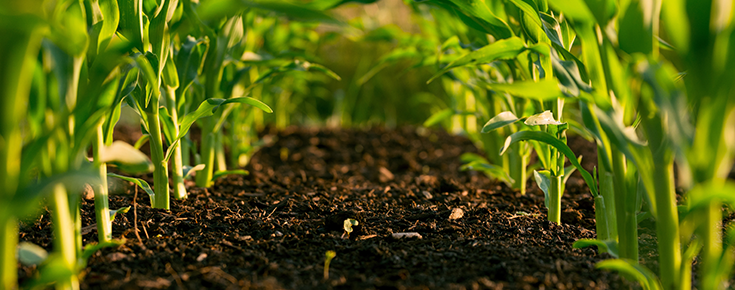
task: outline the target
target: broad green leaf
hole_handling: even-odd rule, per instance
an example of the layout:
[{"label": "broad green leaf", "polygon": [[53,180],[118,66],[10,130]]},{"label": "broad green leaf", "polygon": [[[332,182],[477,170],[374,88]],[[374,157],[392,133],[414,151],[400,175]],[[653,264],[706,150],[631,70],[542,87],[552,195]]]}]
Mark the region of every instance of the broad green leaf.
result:
[{"label": "broad green leaf", "polygon": [[667,0],[665,4],[661,6],[662,11],[661,11],[663,19],[662,23],[663,28],[666,29],[666,34],[676,48],[680,55],[686,55],[689,49],[690,29],[689,19],[687,16],[686,6],[687,0]]},{"label": "broad green leaf", "polygon": [[13,196],[9,207],[12,211],[14,216],[23,217],[33,214],[39,210],[38,205],[39,199],[52,191],[57,184],[63,184],[69,192],[80,192],[87,184],[94,185],[100,184],[99,174],[94,172],[91,168],[83,165],[83,169],[76,170],[72,170],[41,179],[35,183],[18,190],[24,194],[18,194]]},{"label": "broad green leaf", "polygon": [[143,6],[143,0],[118,0],[119,10],[120,15],[119,22],[119,28],[120,34],[135,45],[139,52],[145,52],[148,45],[144,38],[144,21],[143,19],[144,15],[142,10]]},{"label": "broad green leaf", "polygon": [[519,37],[512,37],[510,38],[500,40],[472,52],[454,61],[430,78],[427,82],[427,84],[443,74],[454,68],[467,65],[472,65],[488,63],[501,59],[512,59],[525,50],[524,42]]},{"label": "broad green leaf", "polygon": [[106,49],[108,45],[112,39],[118,27],[120,20],[120,13],[118,4],[118,0],[100,0],[98,1],[100,11],[103,16],[102,25],[98,38],[97,49],[97,54],[99,54]]},{"label": "broad green leaf", "polygon": [[654,25],[653,21],[659,21],[652,18],[654,13],[648,9],[654,9],[648,5],[653,5],[653,1],[645,0],[634,0],[629,3],[625,12],[619,22],[618,36],[619,46],[621,50],[629,54],[637,53],[648,54],[652,52],[657,41],[654,37]]},{"label": "broad green leaf", "polygon": [[173,120],[166,107],[161,106],[159,109],[159,118],[166,143],[168,144],[172,144],[175,137],[176,139],[176,134],[174,133],[176,129]]},{"label": "broad green leaf", "polygon": [[565,143],[546,132],[534,131],[521,131],[511,135],[506,139],[505,144],[501,150],[500,154],[502,155],[511,145],[520,141],[526,141],[531,140],[541,142],[550,145],[566,156],[569,160],[580,172],[583,178],[592,192],[593,196],[597,196],[598,193],[596,184],[590,173],[583,168],[577,160],[575,155],[569,147]]},{"label": "broad green leaf", "polygon": [[[134,59],[138,67],[143,78],[147,81],[147,85],[154,89],[151,90],[152,94],[143,93],[137,96],[137,101],[141,107],[146,110],[156,110],[159,108],[152,108],[149,104],[151,98],[159,98],[160,94],[159,85],[158,79],[156,71],[154,67],[150,61],[149,57],[154,58],[156,57],[150,53],[146,55],[140,55]],[[156,68],[158,64],[156,62],[155,66]]]},{"label": "broad green leaf", "polygon": [[536,9],[536,8],[521,0],[510,0],[512,3],[525,13],[528,17],[532,19],[534,23],[540,27],[542,26],[541,20],[539,18],[539,13]]},{"label": "broad green leaf", "polygon": [[545,198],[544,199],[545,206],[548,210],[549,208],[550,195],[549,192],[551,189],[551,180],[553,177],[550,171],[546,170],[539,171],[533,171],[534,178],[538,187],[541,189],[544,194]]},{"label": "broad green leaf", "polygon": [[305,5],[300,5],[295,2],[291,2],[280,0],[222,0],[220,1],[203,1],[197,8],[197,12],[202,20],[209,20],[220,19],[224,16],[230,16],[240,12],[246,9],[255,8],[275,12],[297,20],[311,22],[320,22],[334,24],[341,24],[341,22],[329,14],[325,12],[317,10]]},{"label": "broad green leaf", "polygon": [[116,166],[121,170],[130,173],[135,174],[152,172],[154,167],[151,161],[146,155],[127,143],[122,141],[114,141],[112,145],[102,148],[100,156],[102,159],[97,162],[110,164]]},{"label": "broad green leaf", "polygon": [[552,63],[552,69],[556,77],[559,81],[559,85],[565,94],[572,96],[579,96],[580,92],[580,89],[586,92],[591,92],[592,88],[582,80],[580,72],[576,62],[571,60],[561,60],[555,50],[551,55]]},{"label": "broad green leaf", "polygon": [[115,210],[110,210],[109,212],[110,216],[110,220],[114,220],[115,217],[117,213],[126,213],[129,211],[130,207],[131,206],[127,206],[127,207],[120,208]]},{"label": "broad green leaf", "polygon": [[540,21],[541,19],[543,29],[549,39],[549,40],[565,49],[566,47],[563,40],[561,31],[561,27],[555,18],[550,15],[543,12],[538,12]]},{"label": "broad green leaf", "polygon": [[48,255],[47,251],[41,247],[35,244],[28,242],[23,241],[18,244],[18,261],[25,266],[29,267],[32,266],[36,266],[42,263],[47,259]]},{"label": "broad green leaf", "polygon": [[202,170],[205,168],[205,164],[199,164],[193,167],[188,165],[183,166],[183,178],[186,179],[193,173],[197,171]]},{"label": "broad green leaf", "polygon": [[179,88],[176,93],[180,95],[185,93],[197,77],[199,68],[201,66],[202,56],[197,47],[203,43],[203,42],[188,35],[181,45],[181,49],[176,53],[175,60],[175,64],[177,69],[179,84]]},{"label": "broad green leaf", "polygon": [[587,239],[581,239],[573,242],[573,248],[579,249],[592,246],[596,246],[601,249],[608,253],[615,258],[618,258],[618,243],[614,240],[609,240]]},{"label": "broad green leaf", "polygon": [[564,124],[555,120],[554,119],[552,112],[548,110],[544,111],[544,112],[528,117],[523,123],[529,126],[550,125],[559,125]]},{"label": "broad green leaf", "polygon": [[559,83],[555,80],[551,78],[546,78],[537,82],[533,81],[521,81],[510,83],[485,83],[485,86],[489,89],[496,91],[501,91],[506,92],[514,96],[541,101],[546,101],[555,100],[562,96],[561,92],[559,88]]},{"label": "broad green leaf", "polygon": [[683,213],[679,218],[682,220],[692,213],[699,212],[709,207],[710,204],[714,201],[719,201],[729,205],[735,208],[735,182],[729,180],[721,183],[715,182],[709,182],[695,185],[687,194],[687,195],[690,200],[688,210]]},{"label": "broad green leaf", "polygon": [[218,171],[213,174],[212,179],[213,180],[214,180],[218,179],[227,175],[249,175],[249,173],[247,170],[243,170],[239,169],[238,170],[234,170]]},{"label": "broad green leaf", "polygon": [[648,290],[658,290],[662,289],[660,282],[654,273],[640,264],[632,261],[620,259],[610,259],[598,263],[596,266],[599,269],[612,270],[620,272],[632,277],[640,283],[643,289]]},{"label": "broad green leaf", "polygon": [[431,115],[423,124],[424,127],[430,127],[443,121],[449,118],[454,115],[454,110],[450,108],[449,108],[442,110]]},{"label": "broad green leaf", "polygon": [[239,103],[251,105],[268,113],[273,113],[272,109],[264,103],[256,99],[248,97],[240,97],[236,98],[224,99],[209,98],[202,102],[196,110],[179,118],[179,134],[171,145],[173,148],[173,143],[177,141],[187,134],[189,130],[195,121],[202,118],[214,115],[214,112],[218,110],[220,106],[232,103]]},{"label": "broad green leaf", "polygon": [[178,74],[177,68],[173,60],[173,57],[168,57],[165,65],[163,70],[162,77],[163,83],[167,86],[173,88],[178,88],[180,84]]},{"label": "broad green leaf", "polygon": [[474,28],[492,35],[497,39],[504,39],[513,36],[513,32],[509,25],[502,19],[495,14],[504,12],[502,11],[493,11],[487,5],[485,1],[479,0],[435,0],[434,2],[439,4],[447,8],[451,11],[455,11],[462,21],[466,24]]},{"label": "broad green leaf", "polygon": [[113,173],[109,173],[106,175],[113,177],[119,178],[133,183],[143,189],[149,196],[151,202],[151,206],[153,207],[155,194],[151,187],[150,186],[145,180],[137,178],[129,177],[124,176]]},{"label": "broad green leaf", "polygon": [[512,112],[508,111],[504,111],[495,116],[488,121],[483,127],[481,131],[483,133],[487,133],[514,123],[520,120],[519,118],[515,116]]},{"label": "broad green leaf", "polygon": [[51,253],[38,270],[38,274],[35,279],[32,280],[23,284],[21,288],[28,289],[37,289],[47,287],[53,283],[60,281],[68,281],[72,276],[76,275],[75,269],[71,269],[69,265],[59,253]]},{"label": "broad green leaf", "polygon": [[579,22],[593,23],[595,20],[594,16],[587,5],[584,0],[552,0],[548,3],[557,10],[562,12],[565,16]]}]

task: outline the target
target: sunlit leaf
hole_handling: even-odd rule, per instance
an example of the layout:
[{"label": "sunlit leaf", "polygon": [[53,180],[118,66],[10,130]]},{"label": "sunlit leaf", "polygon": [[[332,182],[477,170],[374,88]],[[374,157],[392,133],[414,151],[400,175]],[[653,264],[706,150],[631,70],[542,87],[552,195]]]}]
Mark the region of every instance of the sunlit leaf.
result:
[{"label": "sunlit leaf", "polygon": [[481,131],[483,133],[488,133],[492,131],[514,123],[520,120],[519,118],[515,116],[512,112],[508,111],[500,113],[489,120],[483,127]]},{"label": "sunlit leaf", "polygon": [[114,141],[112,145],[102,148],[99,162],[113,165],[117,167],[121,170],[128,173],[135,174],[153,172],[153,165],[149,158],[146,155],[127,143],[122,141]]}]

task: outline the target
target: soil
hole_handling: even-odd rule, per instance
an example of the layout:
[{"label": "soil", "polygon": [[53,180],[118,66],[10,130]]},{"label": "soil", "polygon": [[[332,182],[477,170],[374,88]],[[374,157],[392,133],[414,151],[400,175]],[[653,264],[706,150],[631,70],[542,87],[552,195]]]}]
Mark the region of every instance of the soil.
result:
[{"label": "soil", "polygon": [[[103,249],[90,258],[80,286],[84,289],[130,289],[153,288],[196,289],[616,289],[631,286],[615,273],[595,269],[595,263],[611,257],[592,248],[574,249],[571,244],[576,240],[595,238],[594,201],[582,179],[575,174],[566,186],[561,226],[547,221],[542,192],[530,181],[528,194],[523,195],[477,172],[460,170],[459,156],[466,152],[480,153],[468,139],[438,131],[405,127],[397,129],[321,129],[291,128],[263,136],[271,141],[256,153],[247,167],[250,176],[231,175],[216,181],[212,188],[198,188],[189,181],[189,198],[171,201],[171,211],[150,209],[147,195],[129,184],[110,199],[111,209],[135,205],[128,213],[118,215],[113,224],[113,237],[127,239],[123,246]],[[20,239],[51,249],[51,231],[49,214],[44,215],[22,226]],[[83,199],[84,244],[97,241],[92,200]],[[571,137],[569,145],[584,156],[583,166],[590,168],[596,164],[595,148],[584,139]],[[360,222],[349,235],[344,234],[343,221],[350,218]],[[337,252],[324,279],[325,254],[328,250]],[[24,282],[34,275],[34,267],[21,267],[18,273]],[[416,232],[420,237],[395,239],[393,233]]]}]

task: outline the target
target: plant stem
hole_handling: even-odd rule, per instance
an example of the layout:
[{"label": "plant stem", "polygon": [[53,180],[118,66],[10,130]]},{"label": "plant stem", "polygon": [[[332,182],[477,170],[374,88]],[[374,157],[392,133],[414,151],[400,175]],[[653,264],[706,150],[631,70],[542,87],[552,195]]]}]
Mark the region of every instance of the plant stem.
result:
[{"label": "plant stem", "polygon": [[549,207],[548,220],[557,224],[561,224],[560,218],[561,216],[561,201],[563,193],[563,176],[551,176],[551,186],[549,194],[550,199],[549,202]]},{"label": "plant stem", "polygon": [[150,105],[152,108],[146,111],[149,122],[150,140],[151,158],[154,165],[154,183],[155,195],[151,207],[169,210],[170,206],[168,171],[167,165],[164,161],[165,156],[163,150],[159,117],[157,96],[153,96],[152,104]]},{"label": "plant stem", "polygon": [[601,152],[599,147],[598,149],[598,162],[599,166],[598,170],[600,194],[601,199],[604,203],[603,208],[605,209],[598,215],[597,212],[598,210],[596,206],[596,216],[603,216],[605,221],[607,222],[604,234],[605,238],[601,238],[600,228],[598,225],[597,229],[598,239],[618,241],[618,229],[616,213],[615,200],[614,183],[613,174],[605,169],[603,163],[599,160]]},{"label": "plant stem", "polygon": [[678,223],[679,221],[675,197],[673,171],[673,160],[661,160],[664,158],[654,158],[654,170],[657,174],[659,178],[654,178],[654,187],[656,199],[657,215],[657,223],[656,228],[657,232],[660,275],[663,289],[688,289],[689,281],[680,281],[681,255],[680,240]]},{"label": "plant stem", "polygon": [[[63,184],[56,184],[53,189],[52,195],[50,201],[52,221],[54,236],[54,249],[62,258],[66,267],[71,271],[75,271],[76,259],[75,237],[71,214],[68,201],[68,196],[67,191]],[[79,289],[78,279],[76,275],[72,275],[67,279],[62,281],[58,281],[56,285],[56,289]]]},{"label": "plant stem", "polygon": [[18,241],[18,229],[17,220],[10,215],[10,209],[6,209],[4,208],[0,214],[0,264],[2,271],[0,274],[1,279],[0,282],[0,286],[3,289],[15,289],[17,282],[17,260],[16,256]]},{"label": "plant stem", "polygon": [[225,155],[224,140],[224,133],[220,130],[214,133],[215,137],[215,167],[217,171],[222,171],[227,170],[227,164]]},{"label": "plant stem", "polygon": [[714,200],[709,203],[707,208],[697,213],[696,214],[699,224],[703,225],[700,229],[698,236],[703,240],[703,247],[700,256],[702,259],[702,277],[700,289],[723,289],[723,285],[722,276],[716,274],[722,253],[722,248],[720,231],[722,220],[722,202]]},{"label": "plant stem", "polygon": [[112,241],[112,226],[109,212],[108,195],[107,172],[106,164],[98,161],[102,159],[101,153],[105,145],[104,140],[104,134],[103,130],[104,122],[100,122],[96,128],[95,139],[93,145],[93,155],[95,167],[97,167],[100,179],[100,184],[96,186],[94,197],[94,202],[97,225],[98,239],[99,243]]},{"label": "plant stem", "polygon": [[[184,182],[183,169],[182,142],[177,142],[172,149],[173,150],[172,161],[172,168],[173,196],[177,199],[184,199],[187,197],[187,193]],[[176,100],[176,92],[175,88],[166,85],[166,104],[170,115],[171,115],[173,126],[173,134],[178,137],[179,131],[178,116]]]},{"label": "plant stem", "polygon": [[[635,192],[630,192],[626,187],[626,174],[627,170],[624,156],[619,150],[615,150],[612,154],[613,178],[613,184],[615,203],[616,217],[616,221],[618,229],[619,255],[618,256],[638,262],[638,249],[637,222],[636,218],[635,205],[637,201]],[[632,208],[629,203],[633,204]]]},{"label": "plant stem", "polygon": [[213,175],[215,152],[215,144],[216,142],[214,134],[207,128],[211,128],[211,126],[206,126],[211,123],[211,119],[210,118],[203,120],[205,124],[203,127],[200,147],[201,162],[205,164],[205,168],[199,171],[196,176],[196,183],[198,187],[210,187]]},{"label": "plant stem", "polygon": [[523,144],[517,143],[512,145],[508,153],[509,158],[508,159],[508,164],[509,174],[515,181],[511,188],[520,190],[521,194],[526,195],[527,168],[527,164],[529,160],[530,156],[524,152],[521,153]]}]

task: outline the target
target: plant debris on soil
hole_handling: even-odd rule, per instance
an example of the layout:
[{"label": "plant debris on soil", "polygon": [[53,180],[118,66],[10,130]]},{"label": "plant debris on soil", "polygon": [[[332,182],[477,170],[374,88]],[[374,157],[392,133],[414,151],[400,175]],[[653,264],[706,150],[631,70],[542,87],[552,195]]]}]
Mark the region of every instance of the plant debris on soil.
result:
[{"label": "plant debris on soil", "polygon": [[[82,273],[82,289],[126,289],[157,288],[190,289],[511,289],[617,289],[630,285],[617,274],[596,269],[595,263],[611,257],[592,248],[574,249],[572,245],[575,240],[595,238],[594,201],[582,179],[573,176],[567,185],[563,201],[562,226],[547,221],[543,193],[531,182],[526,196],[477,172],[459,170],[461,153],[480,153],[469,139],[439,131],[406,127],[397,129],[325,129],[291,128],[266,135],[271,141],[255,154],[246,168],[250,176],[231,175],[216,181],[212,188],[198,188],[190,181],[188,200],[171,200],[171,212],[151,209],[146,193],[125,182],[120,194],[109,197],[112,209],[136,205],[128,212],[117,216],[113,226],[113,238],[125,238],[125,245],[101,250],[89,259],[87,268]],[[21,227],[20,240],[36,243],[48,250],[52,249],[50,216],[46,213]],[[84,244],[97,241],[92,199],[83,199]],[[570,144],[575,152],[594,153],[594,147],[583,139],[571,137]],[[33,278],[35,267],[21,267],[19,274],[23,282]],[[326,251],[336,251],[325,280],[324,265]],[[348,235],[343,228],[346,218],[359,222]],[[595,156],[584,156],[585,167],[594,167]]]}]

